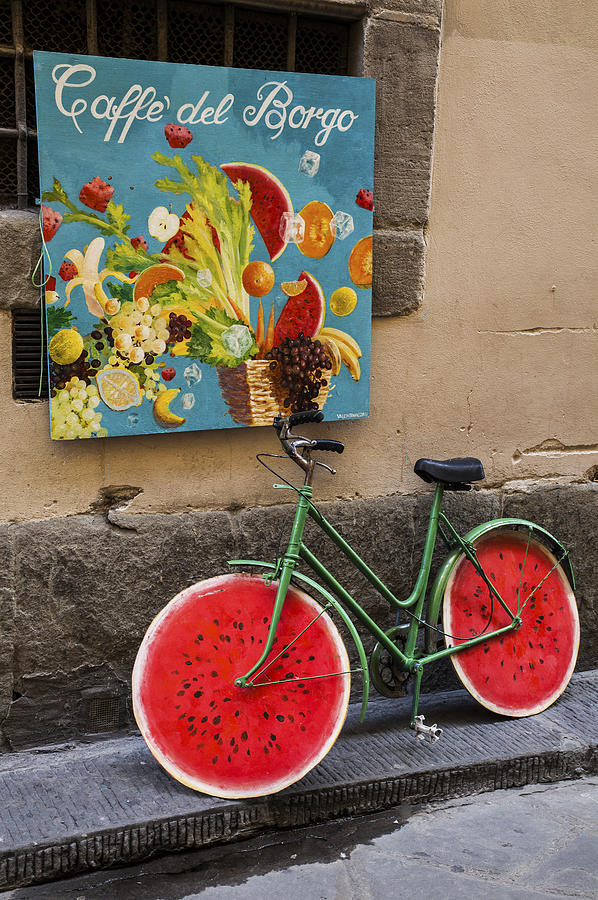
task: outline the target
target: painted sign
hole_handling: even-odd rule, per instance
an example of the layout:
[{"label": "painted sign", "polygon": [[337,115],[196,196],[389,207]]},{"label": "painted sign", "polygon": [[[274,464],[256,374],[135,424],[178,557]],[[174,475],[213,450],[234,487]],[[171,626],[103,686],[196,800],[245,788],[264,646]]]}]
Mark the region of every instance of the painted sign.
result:
[{"label": "painted sign", "polygon": [[372,255],[374,81],[367,79],[195,66],[42,52],[34,54],[43,232],[52,267],[46,290],[52,438],[59,440],[270,424],[275,414],[320,407],[328,420],[368,416],[369,392]]}]

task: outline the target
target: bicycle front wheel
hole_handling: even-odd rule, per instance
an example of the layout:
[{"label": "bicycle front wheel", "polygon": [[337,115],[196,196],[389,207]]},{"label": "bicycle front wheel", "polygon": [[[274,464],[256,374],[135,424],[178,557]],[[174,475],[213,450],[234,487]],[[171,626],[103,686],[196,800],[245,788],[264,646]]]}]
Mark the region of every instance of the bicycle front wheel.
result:
[{"label": "bicycle front wheel", "polygon": [[350,686],[349,662],[344,644],[330,617],[309,595],[291,586],[288,590],[272,650],[250,686],[237,687],[234,681],[247,672],[260,656],[267,637],[277,586],[266,587],[261,576],[231,574],[200,582],[181,592],[161,611],[150,626],[139,649],[133,672],[133,698],[135,718],[153,756],[172,776],[193,789],[224,798],[254,797],[276,792],[299,780],[325,756],[338,736],[346,716]]},{"label": "bicycle front wheel", "polygon": [[[452,655],[451,660],[462,683],[472,696],[488,709],[503,715],[519,717],[536,714],[550,706],[564,691],[574,670],[579,646],[579,621],[576,600],[565,574],[552,552],[543,544],[525,531],[502,528],[480,537],[474,544],[478,561],[510,610],[523,619],[520,628]],[[510,624],[510,618],[469,560],[463,554],[457,561],[446,586],[443,604],[443,618],[446,646],[454,646],[482,633],[499,629]]]}]

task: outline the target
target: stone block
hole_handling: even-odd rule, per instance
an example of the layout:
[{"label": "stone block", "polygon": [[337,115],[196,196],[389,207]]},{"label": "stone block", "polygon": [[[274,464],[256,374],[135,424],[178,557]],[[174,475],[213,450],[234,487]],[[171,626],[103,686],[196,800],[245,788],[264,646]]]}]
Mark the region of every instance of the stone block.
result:
[{"label": "stone block", "polygon": [[440,19],[442,12],[442,6],[443,0],[371,0],[370,7],[371,13],[384,15],[384,13],[390,12],[403,13],[409,16],[416,17],[430,17],[439,24]]},{"label": "stone block", "polygon": [[224,569],[233,546],[231,520],[226,512],[208,512],[177,515],[131,516],[126,528],[110,525],[102,516],[79,516],[26,523],[15,526],[16,580],[16,626],[18,637],[15,655],[17,676],[42,672],[71,671],[84,664],[97,665],[106,663],[123,677],[129,676],[138,645],[155,614],[180,590],[194,582]]},{"label": "stone block", "polygon": [[0,210],[0,309],[33,308],[39,305],[40,291],[32,285],[31,278],[41,251],[41,240],[39,230],[39,218],[37,213],[18,210]]},{"label": "stone block", "polygon": [[419,230],[404,232],[383,231],[375,230],[374,238],[373,315],[388,316],[408,315],[420,307],[423,299],[425,267],[425,245],[423,232]]},{"label": "stone block", "polygon": [[13,682],[14,630],[14,599],[13,582],[14,560],[12,534],[11,526],[3,524],[0,528],[0,559],[3,563],[0,567],[0,751],[2,747],[1,724],[6,715],[12,698]]},{"label": "stone block", "polygon": [[435,95],[440,39],[438,30],[402,24],[387,20],[374,19],[369,21],[365,30],[363,74],[376,79],[375,226],[381,228],[407,224],[424,225],[428,219],[435,106]]}]

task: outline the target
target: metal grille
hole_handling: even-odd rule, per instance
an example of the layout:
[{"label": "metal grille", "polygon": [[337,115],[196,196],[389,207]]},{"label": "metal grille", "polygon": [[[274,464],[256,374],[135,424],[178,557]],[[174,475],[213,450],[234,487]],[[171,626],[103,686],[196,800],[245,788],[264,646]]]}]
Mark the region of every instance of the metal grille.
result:
[{"label": "metal grille", "polygon": [[13,366],[13,395],[15,399],[24,400],[45,400],[48,396],[47,368],[44,361],[42,365],[42,385],[40,394],[40,363],[42,359],[42,332],[40,310],[14,310],[13,315],[13,339],[12,344]]},{"label": "metal grille", "polygon": [[87,728],[88,732],[103,732],[117,729],[120,723],[121,705],[119,698],[115,697],[107,698],[94,698],[89,701],[88,718],[88,724]]},{"label": "metal grille", "polygon": [[350,21],[337,22],[301,16],[286,11],[281,13],[181,0],[0,0],[0,206],[26,207],[35,203],[38,197],[35,103],[32,54],[35,49],[120,57],[167,60],[176,62],[346,75],[348,69]]}]

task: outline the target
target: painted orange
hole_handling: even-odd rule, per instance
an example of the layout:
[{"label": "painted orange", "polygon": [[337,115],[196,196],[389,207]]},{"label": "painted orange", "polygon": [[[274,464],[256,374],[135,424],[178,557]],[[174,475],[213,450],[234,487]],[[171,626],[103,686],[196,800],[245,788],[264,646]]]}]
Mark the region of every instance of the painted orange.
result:
[{"label": "painted orange", "polygon": [[303,241],[297,245],[302,254],[311,258],[322,258],[328,253],[334,243],[335,237],[330,228],[330,223],[334,214],[328,205],[320,201],[311,201],[303,207],[299,214],[305,221],[305,233]]},{"label": "painted orange", "polygon": [[356,243],[349,257],[348,266],[349,272],[351,279],[356,286],[363,288],[367,288],[371,286],[372,282],[372,255],[373,237],[370,235],[363,238]]}]

